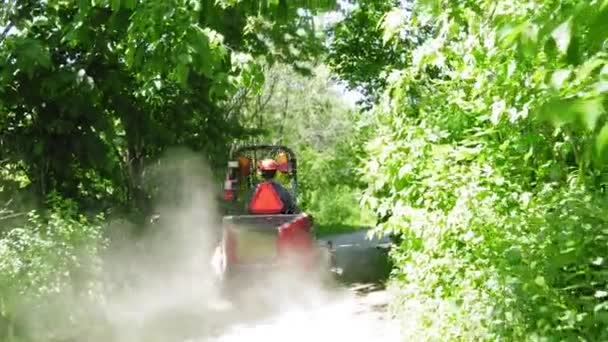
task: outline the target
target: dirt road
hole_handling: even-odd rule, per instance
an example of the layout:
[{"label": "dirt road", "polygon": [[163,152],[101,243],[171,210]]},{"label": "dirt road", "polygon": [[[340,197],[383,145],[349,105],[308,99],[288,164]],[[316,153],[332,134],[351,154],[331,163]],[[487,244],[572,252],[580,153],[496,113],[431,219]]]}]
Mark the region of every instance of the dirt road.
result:
[{"label": "dirt road", "polygon": [[391,321],[386,309],[389,299],[386,291],[373,285],[368,284],[352,286],[330,301],[306,308],[284,312],[280,315],[263,320],[240,325],[239,324],[232,326],[218,336],[205,341],[221,342],[252,341],[278,342],[289,341],[295,342],[326,341],[335,341],[364,342],[379,341],[394,342],[399,341],[399,332],[396,325]]}]

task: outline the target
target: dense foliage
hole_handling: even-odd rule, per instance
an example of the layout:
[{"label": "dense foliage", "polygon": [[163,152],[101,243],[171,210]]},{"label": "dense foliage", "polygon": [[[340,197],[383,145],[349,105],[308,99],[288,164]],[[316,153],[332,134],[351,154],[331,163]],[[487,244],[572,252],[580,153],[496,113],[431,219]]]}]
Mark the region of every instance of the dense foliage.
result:
[{"label": "dense foliage", "polygon": [[[607,239],[605,179],[606,122],[605,109],[607,84],[606,48],[608,9],[606,1],[430,1],[415,1],[413,11],[397,6],[383,16],[384,42],[387,46],[418,46],[407,50],[399,62],[392,64],[386,92],[375,107],[377,133],[367,146],[368,160],[364,167],[368,187],[365,202],[386,220],[378,229],[400,234],[402,243],[392,252],[397,266],[394,273],[402,295],[398,305],[404,318],[405,336],[417,340],[606,340],[608,336],[608,282],[605,257]],[[377,23],[368,23],[368,30],[374,33]]]},{"label": "dense foliage", "polygon": [[[255,92],[263,79],[254,56],[261,55],[270,62],[298,63],[314,57],[322,46],[309,19],[318,10],[332,8],[332,1],[289,3],[285,1],[127,1],[55,1],[4,1],[0,27],[5,27],[0,43],[0,144],[3,161],[17,167],[27,176],[30,189],[41,198],[55,190],[65,197],[76,199],[86,208],[115,207],[117,203],[144,211],[149,210],[148,195],[143,191],[142,176],[145,168],[171,146],[184,146],[204,154],[214,166],[223,165],[227,147],[233,139],[249,134],[242,128],[239,114],[225,109],[224,102],[238,89],[244,87]],[[311,4],[311,11],[300,13],[296,9]]]},{"label": "dense foliage", "polygon": [[327,60],[333,71],[339,75],[350,87],[361,91],[365,98],[368,107],[378,99],[387,83],[386,77],[396,63],[400,62],[403,55],[411,46],[407,44],[401,44],[383,45],[384,30],[374,23],[380,22],[388,11],[399,4],[397,0],[387,1],[364,0],[355,2],[355,7],[349,11],[344,19],[329,29],[329,42],[330,48],[327,56]]},{"label": "dense foliage", "polygon": [[[105,245],[103,223],[94,218],[101,212],[136,221],[134,227],[153,211],[154,194],[163,194],[162,189],[151,189],[149,168],[172,147],[185,147],[203,156],[221,174],[232,141],[257,133],[246,129],[246,117],[232,109],[231,100],[236,92],[259,93],[263,80],[260,64],[284,63],[304,74],[309,70],[300,65],[319,54],[323,47],[311,16],[336,7],[335,1],[174,0],[30,1],[7,0],[0,3],[0,199],[4,205],[0,210],[0,340],[63,340],[66,336],[52,336],[56,331],[70,332],[63,324],[80,325],[78,308],[69,309],[68,300],[79,302],[83,311],[88,311],[84,299],[100,294],[87,286],[99,285],[98,249]],[[56,301],[67,304],[61,307],[53,306]]]},{"label": "dense foliage", "polygon": [[[101,278],[101,261],[99,252],[106,246],[107,242],[102,233],[101,217],[89,221],[80,214],[76,203],[60,199],[56,195],[52,195],[48,204],[49,210],[47,214],[43,215],[36,211],[27,212],[26,219],[11,225],[11,229],[0,240],[0,338],[4,341],[39,341],[70,336],[79,330],[91,328],[89,324],[82,326],[89,319],[96,318],[91,303],[98,303],[102,295]],[[4,228],[11,215],[7,212],[0,220]]]}]

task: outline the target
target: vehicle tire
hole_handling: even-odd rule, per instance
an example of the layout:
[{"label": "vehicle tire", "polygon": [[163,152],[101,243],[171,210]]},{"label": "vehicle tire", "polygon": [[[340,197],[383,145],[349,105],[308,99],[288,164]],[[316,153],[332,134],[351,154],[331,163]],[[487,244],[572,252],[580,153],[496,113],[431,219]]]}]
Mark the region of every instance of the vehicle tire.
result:
[{"label": "vehicle tire", "polygon": [[333,271],[335,264],[335,257],[330,247],[322,244],[319,248],[318,268],[317,271],[320,282],[323,286],[327,286],[331,287],[336,284],[336,279],[335,275]]}]

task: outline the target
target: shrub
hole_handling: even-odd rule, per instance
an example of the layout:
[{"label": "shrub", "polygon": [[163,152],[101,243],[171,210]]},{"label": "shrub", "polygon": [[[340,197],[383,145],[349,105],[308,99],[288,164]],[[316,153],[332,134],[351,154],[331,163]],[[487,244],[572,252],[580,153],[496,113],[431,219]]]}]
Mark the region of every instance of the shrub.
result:
[{"label": "shrub", "polygon": [[100,266],[99,251],[105,244],[99,222],[101,217],[91,221],[78,214],[75,204],[70,201],[52,198],[50,203],[51,209],[47,212],[31,210],[22,224],[9,228],[0,241],[0,311],[2,323],[0,333],[3,340],[29,341],[52,340],[68,332],[73,332],[91,312],[88,303],[99,302],[101,298]]},{"label": "shrub", "polygon": [[396,8],[386,18],[386,43],[405,44],[410,37],[430,37],[404,56],[404,64],[392,74],[384,100],[377,108],[377,137],[366,146],[370,160],[363,169],[369,185],[364,203],[382,217],[390,217],[378,230],[400,233],[404,239],[392,253],[396,266],[394,276],[402,298],[396,303],[404,318],[406,337],[418,340],[466,340],[595,341],[608,339],[608,277],[604,254],[608,230],[605,213],[608,207],[605,189],[606,170],[605,149],[607,132],[605,111],[606,91],[605,26],[608,8],[604,2],[590,1],[417,1],[414,12]]}]

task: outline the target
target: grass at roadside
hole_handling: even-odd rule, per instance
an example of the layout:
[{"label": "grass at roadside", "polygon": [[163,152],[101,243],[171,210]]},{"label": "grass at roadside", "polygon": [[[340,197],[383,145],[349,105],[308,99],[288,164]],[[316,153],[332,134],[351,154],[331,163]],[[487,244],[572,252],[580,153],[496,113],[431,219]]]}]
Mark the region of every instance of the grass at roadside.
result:
[{"label": "grass at roadside", "polygon": [[315,232],[317,237],[324,237],[329,235],[350,233],[362,230],[367,228],[369,228],[363,225],[351,225],[345,224],[332,223],[328,224],[319,224],[314,226]]}]

